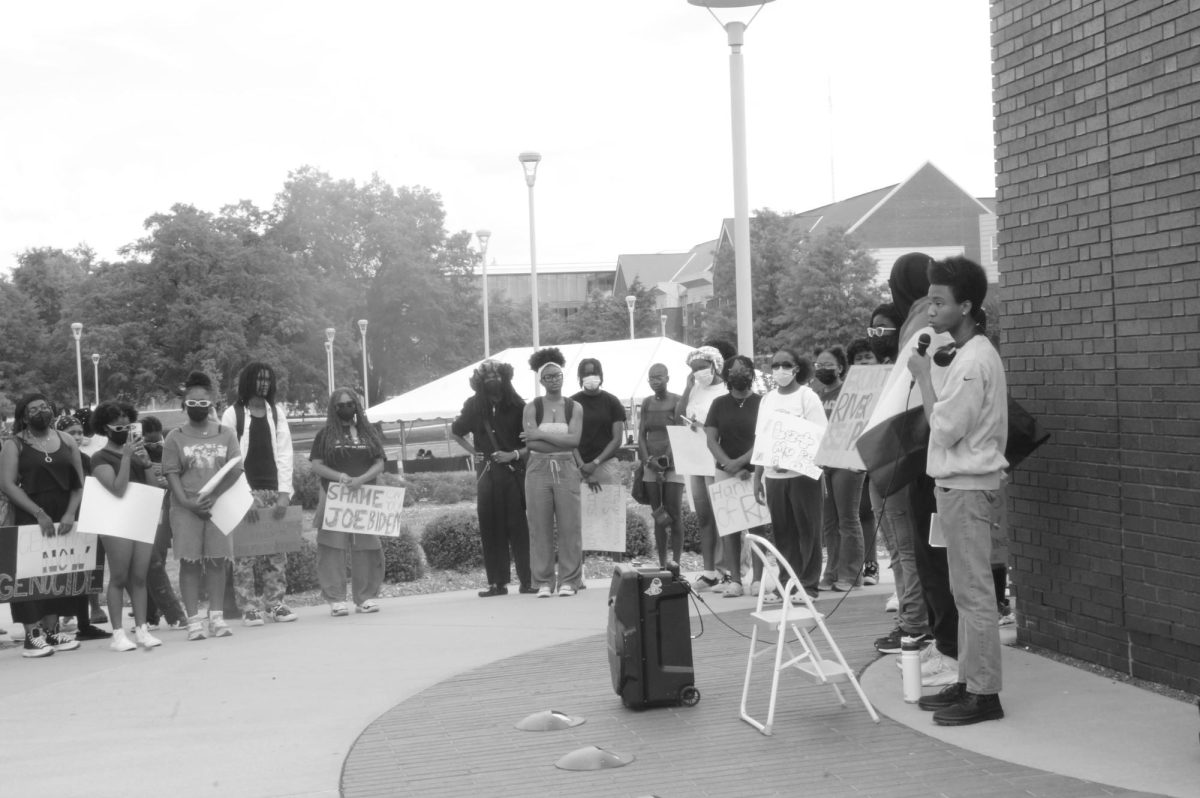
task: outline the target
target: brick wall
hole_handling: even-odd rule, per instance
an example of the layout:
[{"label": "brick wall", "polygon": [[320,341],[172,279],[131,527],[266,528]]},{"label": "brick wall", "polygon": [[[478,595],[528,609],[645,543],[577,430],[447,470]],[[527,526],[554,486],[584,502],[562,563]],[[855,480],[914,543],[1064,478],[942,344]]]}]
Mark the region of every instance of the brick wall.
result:
[{"label": "brick wall", "polygon": [[995,0],[991,3],[1003,348],[1012,393],[1050,428],[1055,438],[1016,472],[1008,501],[1015,583],[1021,611],[1020,640],[1200,694],[1200,263],[1200,184],[1200,0]]}]

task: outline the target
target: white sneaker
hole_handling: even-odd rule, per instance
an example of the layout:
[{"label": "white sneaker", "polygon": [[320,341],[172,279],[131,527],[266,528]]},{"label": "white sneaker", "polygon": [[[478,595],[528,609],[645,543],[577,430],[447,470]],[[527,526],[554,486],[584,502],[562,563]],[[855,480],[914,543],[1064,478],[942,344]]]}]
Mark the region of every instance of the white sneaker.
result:
[{"label": "white sneaker", "polygon": [[898,595],[894,592],[887,600],[885,604],[885,612],[898,612],[899,606]]},{"label": "white sneaker", "polygon": [[223,617],[223,611],[209,611],[209,632],[212,637],[216,638],[232,636],[232,631],[228,626]]},{"label": "white sneaker", "polygon": [[197,641],[206,639],[205,625],[202,616],[198,614],[188,619],[187,630],[188,634],[187,637],[188,641]]},{"label": "white sneaker", "polygon": [[538,590],[537,594],[537,598],[549,598],[553,595],[548,585],[542,585]]},{"label": "white sneaker", "polygon": [[138,644],[148,649],[162,645],[162,641],[151,634],[147,624],[139,625],[135,630],[135,637]]},{"label": "white sneaker", "polygon": [[110,642],[110,649],[120,652],[136,650],[137,645],[129,639],[124,628],[119,627],[114,630],[112,638]]},{"label": "white sneaker", "polygon": [[723,598],[731,598],[742,597],[744,593],[743,585],[738,582],[731,582],[725,589],[723,593]]},{"label": "white sneaker", "polygon": [[569,585],[561,585],[558,591],[558,595],[561,597],[568,597],[575,596],[576,592],[575,588]]},{"label": "white sneaker", "polygon": [[928,687],[949,685],[958,682],[958,664],[957,660],[943,655],[936,650],[936,646],[930,646],[929,649],[933,651],[928,660],[922,663],[922,686]]}]

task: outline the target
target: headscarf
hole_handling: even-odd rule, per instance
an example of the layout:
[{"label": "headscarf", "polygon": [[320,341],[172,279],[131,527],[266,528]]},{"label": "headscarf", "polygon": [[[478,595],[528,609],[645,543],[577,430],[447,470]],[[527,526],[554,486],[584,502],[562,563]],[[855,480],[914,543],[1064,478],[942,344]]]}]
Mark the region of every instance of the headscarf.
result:
[{"label": "headscarf", "polygon": [[896,310],[902,319],[907,319],[912,306],[917,300],[926,296],[930,285],[927,272],[928,267],[933,259],[924,253],[912,252],[901,256],[894,262],[889,279],[889,285]]},{"label": "headscarf", "polygon": [[724,359],[720,353],[715,347],[709,346],[704,346],[692,351],[687,357],[687,365],[690,367],[697,360],[703,360],[710,361],[713,365],[714,369],[717,374],[723,373],[724,367]]}]

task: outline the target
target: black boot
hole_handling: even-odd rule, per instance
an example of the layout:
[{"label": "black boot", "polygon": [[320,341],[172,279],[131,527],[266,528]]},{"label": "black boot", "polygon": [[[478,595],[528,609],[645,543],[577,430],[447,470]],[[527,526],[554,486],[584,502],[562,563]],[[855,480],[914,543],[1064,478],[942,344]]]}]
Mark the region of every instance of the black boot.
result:
[{"label": "black boot", "polygon": [[976,694],[965,691],[962,700],[952,706],[936,711],[933,717],[935,723],[942,726],[957,726],[968,725],[989,720],[997,720],[1005,717],[997,694]]},{"label": "black boot", "polygon": [[936,694],[921,697],[918,702],[919,709],[929,711],[936,711],[956,705],[966,696],[966,685],[962,681],[958,683],[945,687]]},{"label": "black boot", "polygon": [[489,597],[507,595],[508,591],[507,586],[503,585],[489,585],[488,590],[479,591],[478,594],[481,597]]}]

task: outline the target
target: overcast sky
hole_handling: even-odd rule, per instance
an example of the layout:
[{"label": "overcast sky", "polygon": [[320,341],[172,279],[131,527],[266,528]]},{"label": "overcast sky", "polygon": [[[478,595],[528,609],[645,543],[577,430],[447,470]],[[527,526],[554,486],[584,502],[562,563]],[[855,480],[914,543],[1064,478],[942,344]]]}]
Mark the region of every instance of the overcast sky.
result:
[{"label": "overcast sky", "polygon": [[[21,3],[6,7],[0,50],[0,269],[7,270],[25,247],[89,244],[105,259],[142,235],[144,218],[182,202],[213,211],[244,198],[268,208],[290,171],[307,163],[340,178],[368,179],[374,171],[394,185],[423,185],[442,195],[449,231],[491,229],[489,261],[510,265],[529,263],[527,196],[517,153],[541,151],[536,190],[538,263],[613,263],[621,253],[681,251],[717,235],[721,218],[732,214],[728,49],[724,32],[707,12],[682,0],[444,0],[318,3],[288,2]],[[777,0],[766,5],[745,35],[750,207],[800,211],[902,181],[928,159],[975,196],[994,195],[988,2],[981,0]]]}]

